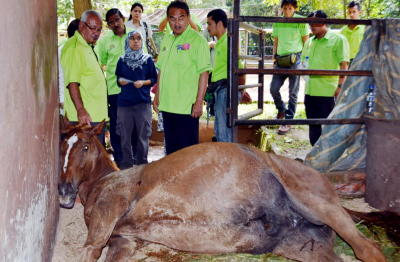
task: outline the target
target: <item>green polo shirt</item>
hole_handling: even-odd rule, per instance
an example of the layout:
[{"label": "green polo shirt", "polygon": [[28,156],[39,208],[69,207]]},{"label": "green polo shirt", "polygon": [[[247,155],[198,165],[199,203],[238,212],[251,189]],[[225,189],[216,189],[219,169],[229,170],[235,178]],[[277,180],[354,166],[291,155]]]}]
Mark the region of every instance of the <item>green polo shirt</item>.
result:
[{"label": "green polo shirt", "polygon": [[99,39],[96,45],[95,50],[98,56],[99,61],[101,65],[105,65],[106,69],[105,71],[108,91],[108,95],[112,95],[119,94],[121,90],[117,84],[115,72],[117,63],[120,57],[124,54],[125,50],[125,42],[127,35],[127,33],[121,37],[116,35],[112,31],[108,31],[101,39]]},{"label": "green polo shirt", "polygon": [[227,79],[227,63],[228,59],[227,54],[228,54],[227,47],[227,33],[226,33],[219,39],[218,39],[214,48],[215,52],[214,63],[214,68],[213,68],[211,81],[214,82],[218,81],[222,79]]},{"label": "green polo shirt", "polygon": [[348,41],[350,48],[350,59],[354,59],[357,54],[359,50],[360,44],[363,38],[365,30],[365,25],[358,25],[352,30],[346,25],[341,29],[340,33],[344,36],[345,36]]},{"label": "green polo shirt", "polygon": [[160,69],[159,102],[159,110],[172,113],[181,114],[191,114],[192,106],[195,103],[198,91],[199,77],[201,73],[211,70],[210,59],[210,52],[206,39],[197,32],[188,26],[182,34],[177,36],[170,34],[165,35],[160,47],[160,52],[156,66]]},{"label": "green polo shirt", "polygon": [[[212,75],[211,82],[216,82],[223,79],[227,79],[228,75],[227,71],[228,67],[227,64],[228,60],[227,53],[228,55],[227,46],[227,33],[226,33],[219,39],[218,39],[216,44],[214,48],[215,52],[214,65],[214,67],[212,71]],[[241,60],[239,60],[238,65],[239,68],[244,68],[244,62]]]},{"label": "green polo shirt", "polygon": [[97,60],[95,52],[83,38],[77,30],[74,36],[67,40],[61,52],[61,64],[64,72],[65,100],[64,106],[67,117],[71,121],[78,121],[76,109],[71,98],[67,87],[69,83],[75,82],[80,84],[80,92],[84,107],[91,117],[93,122],[99,122],[105,119],[108,120],[107,99],[107,88],[104,74]]},{"label": "green polo shirt", "polygon": [[[340,70],[340,63],[344,61],[349,61],[349,48],[347,40],[341,35],[328,30],[324,37],[319,39],[314,36],[309,39],[305,44],[302,54],[302,61],[305,61],[306,57],[309,57],[308,62],[308,69],[335,70]],[[338,83],[339,76],[315,76],[310,76],[306,84],[305,94],[312,96],[319,96],[330,97],[334,96]]]},{"label": "green polo shirt", "polygon": [[[303,44],[302,37],[308,35],[309,31],[308,24],[302,23],[274,23],[273,25],[272,38],[278,38],[277,53],[279,55],[284,55],[301,52],[303,48]],[[304,16],[294,14],[293,18],[300,18]]]}]

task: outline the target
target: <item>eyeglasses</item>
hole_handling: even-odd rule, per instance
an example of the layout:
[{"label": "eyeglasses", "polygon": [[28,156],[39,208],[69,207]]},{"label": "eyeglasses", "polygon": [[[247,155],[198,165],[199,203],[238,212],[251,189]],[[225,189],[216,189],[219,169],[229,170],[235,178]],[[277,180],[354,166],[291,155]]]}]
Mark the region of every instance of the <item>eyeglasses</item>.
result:
[{"label": "eyeglasses", "polygon": [[169,16],[169,21],[175,24],[176,23],[183,23],[187,17],[188,16],[181,16],[178,18],[171,16],[170,18]]},{"label": "eyeglasses", "polygon": [[88,28],[90,31],[100,33],[102,29],[102,27],[96,28],[97,27],[92,27],[85,22],[83,22]]}]

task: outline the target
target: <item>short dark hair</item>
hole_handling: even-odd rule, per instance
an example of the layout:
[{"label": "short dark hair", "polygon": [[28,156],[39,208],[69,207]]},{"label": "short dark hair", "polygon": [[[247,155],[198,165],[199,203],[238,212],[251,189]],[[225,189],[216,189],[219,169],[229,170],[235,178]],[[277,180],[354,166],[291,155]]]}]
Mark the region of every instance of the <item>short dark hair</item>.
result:
[{"label": "short dark hair", "polygon": [[[142,9],[142,13],[144,10],[143,5],[141,3],[137,2],[135,2],[131,7],[130,12],[130,14],[135,7],[140,7]],[[132,19],[132,16],[131,13],[128,19],[128,21]]]},{"label": "short dark hair", "polygon": [[308,16],[308,18],[314,17],[319,18],[328,18],[327,14],[324,11],[320,10],[316,10],[318,11],[311,12]]},{"label": "short dark hair", "polygon": [[72,38],[70,37],[74,36],[76,30],[77,31],[79,27],[79,25],[80,19],[78,18],[73,20],[69,23],[69,24],[67,28],[67,32],[68,38]]},{"label": "short dark hair", "polygon": [[295,8],[296,8],[298,7],[297,2],[297,0],[282,0],[281,4],[281,8],[283,8],[284,5],[291,5]]},{"label": "short dark hair", "polygon": [[114,15],[117,14],[122,18],[124,18],[124,17],[120,10],[116,8],[111,8],[113,9],[109,9],[106,13],[105,18],[106,18],[106,22],[108,22],[109,18]]},{"label": "short dark hair", "polygon": [[210,17],[216,24],[221,21],[225,29],[226,27],[227,29],[227,25],[228,21],[226,13],[221,9],[214,9],[208,13],[207,18],[209,18]]},{"label": "short dark hair", "polygon": [[169,10],[172,8],[176,8],[185,10],[188,16],[190,15],[189,7],[188,7],[187,3],[179,0],[174,0],[176,1],[173,1],[168,5],[167,10],[167,16],[168,18]]},{"label": "short dark hair", "polygon": [[361,7],[360,3],[359,3],[355,1],[351,1],[348,5],[347,8],[350,8],[357,7],[360,12],[361,8]]}]

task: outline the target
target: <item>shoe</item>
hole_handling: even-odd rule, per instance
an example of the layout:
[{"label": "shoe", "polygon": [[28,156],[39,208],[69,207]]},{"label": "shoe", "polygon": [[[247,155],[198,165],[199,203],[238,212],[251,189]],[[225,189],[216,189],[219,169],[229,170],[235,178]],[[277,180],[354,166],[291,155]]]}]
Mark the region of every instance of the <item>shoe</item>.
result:
[{"label": "shoe", "polygon": [[278,134],[280,135],[284,135],[290,131],[290,126],[288,125],[281,125],[278,130]]},{"label": "shoe", "polygon": [[285,111],[281,111],[283,112],[278,112],[277,116],[275,117],[278,119],[284,119],[285,117]]}]

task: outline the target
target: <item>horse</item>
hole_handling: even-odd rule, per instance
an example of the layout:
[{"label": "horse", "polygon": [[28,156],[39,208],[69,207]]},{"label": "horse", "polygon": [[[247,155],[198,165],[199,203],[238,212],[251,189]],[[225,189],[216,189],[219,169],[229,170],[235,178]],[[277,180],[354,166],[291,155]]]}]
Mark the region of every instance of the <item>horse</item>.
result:
[{"label": "horse", "polygon": [[61,142],[61,174],[59,184],[59,200],[62,207],[73,208],[77,193],[83,205],[85,222],[88,228],[88,235],[83,248],[81,261],[86,262],[98,261],[104,246],[109,245],[106,261],[128,261],[143,243],[158,243],[173,249],[187,252],[212,254],[243,253],[261,254],[269,252],[300,261],[341,261],[332,251],[336,231],[353,249],[358,259],[368,262],[385,262],[385,257],[375,243],[361,234],[348,214],[341,206],[339,199],[329,181],[317,171],[297,161],[280,156],[263,152],[253,147],[234,143],[205,143],[185,148],[154,162],[119,171],[106,151],[96,137],[104,127],[104,122],[94,127],[73,126],[66,122],[63,134],[65,138]]}]

